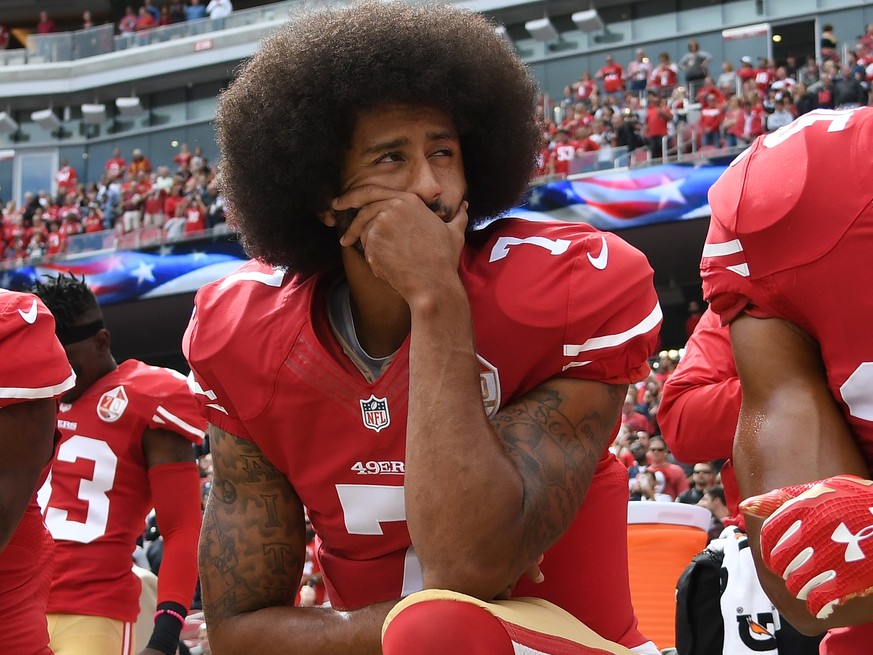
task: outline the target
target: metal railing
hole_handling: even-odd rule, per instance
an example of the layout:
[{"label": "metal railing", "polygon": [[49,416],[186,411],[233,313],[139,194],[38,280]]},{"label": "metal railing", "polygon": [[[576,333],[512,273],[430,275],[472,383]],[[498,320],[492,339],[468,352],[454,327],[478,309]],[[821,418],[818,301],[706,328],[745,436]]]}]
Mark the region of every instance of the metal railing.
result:
[{"label": "metal railing", "polygon": [[76,60],[121,50],[161,43],[181,38],[198,36],[225,30],[276,21],[284,19],[293,7],[301,4],[302,0],[291,0],[244,10],[236,11],[224,18],[205,18],[168,25],[135,32],[116,35],[116,25],[109,24],[83,30],[41,35],[33,34],[29,36],[26,49],[11,50],[0,52],[0,63],[8,65],[63,62]]}]

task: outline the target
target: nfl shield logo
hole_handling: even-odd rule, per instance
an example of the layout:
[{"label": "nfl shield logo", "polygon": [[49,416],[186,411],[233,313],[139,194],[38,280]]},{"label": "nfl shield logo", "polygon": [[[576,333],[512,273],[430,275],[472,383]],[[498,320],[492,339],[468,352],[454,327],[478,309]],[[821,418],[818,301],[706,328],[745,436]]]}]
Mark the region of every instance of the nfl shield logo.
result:
[{"label": "nfl shield logo", "polygon": [[386,398],[377,398],[372,394],[367,400],[360,400],[363,422],[366,427],[378,433],[379,432],[390,425],[390,416]]},{"label": "nfl shield logo", "polygon": [[98,401],[97,410],[98,417],[106,422],[115,422],[121,417],[128,404],[128,398],[122,385],[104,393]]}]

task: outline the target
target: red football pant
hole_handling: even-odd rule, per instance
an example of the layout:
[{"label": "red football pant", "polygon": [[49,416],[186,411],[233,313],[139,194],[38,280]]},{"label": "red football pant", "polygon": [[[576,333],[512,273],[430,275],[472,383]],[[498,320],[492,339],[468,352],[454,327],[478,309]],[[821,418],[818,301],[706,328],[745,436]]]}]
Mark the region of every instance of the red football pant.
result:
[{"label": "red football pant", "polygon": [[541,599],[526,598],[486,603],[465,595],[443,590],[427,590],[413,595],[402,601],[391,611],[384,624],[382,644],[383,655],[444,655],[448,653],[462,653],[466,655],[514,655],[518,653],[534,653],[546,655],[632,655],[628,649],[600,637],[562,609]]}]

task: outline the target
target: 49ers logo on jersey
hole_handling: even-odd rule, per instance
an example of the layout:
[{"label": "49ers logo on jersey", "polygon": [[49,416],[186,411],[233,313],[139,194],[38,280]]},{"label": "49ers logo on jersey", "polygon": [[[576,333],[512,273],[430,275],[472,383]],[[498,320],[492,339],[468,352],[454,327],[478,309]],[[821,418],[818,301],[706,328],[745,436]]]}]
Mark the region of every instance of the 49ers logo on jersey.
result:
[{"label": "49ers logo on jersey", "polygon": [[378,433],[383,429],[389,427],[391,420],[386,398],[376,398],[372,393],[369,398],[360,402],[364,426]]},{"label": "49ers logo on jersey", "polygon": [[97,413],[100,419],[106,422],[115,422],[122,416],[129,402],[128,397],[123,386],[119,386],[104,393],[98,401],[97,409]]}]

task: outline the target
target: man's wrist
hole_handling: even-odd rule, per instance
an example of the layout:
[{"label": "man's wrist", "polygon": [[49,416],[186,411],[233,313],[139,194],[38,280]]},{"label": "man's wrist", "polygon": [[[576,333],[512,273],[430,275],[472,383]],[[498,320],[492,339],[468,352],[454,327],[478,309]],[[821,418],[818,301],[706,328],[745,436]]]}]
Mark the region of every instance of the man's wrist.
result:
[{"label": "man's wrist", "polygon": [[166,601],[158,604],[154,619],[154,627],[146,648],[154,649],[169,655],[173,655],[177,650],[181,632],[188,611],[182,605],[170,601]]}]

